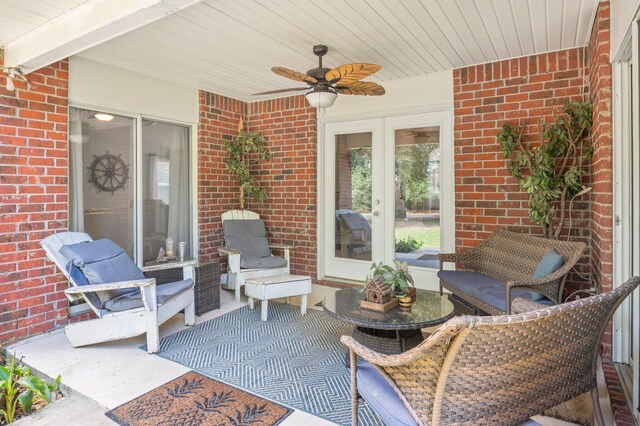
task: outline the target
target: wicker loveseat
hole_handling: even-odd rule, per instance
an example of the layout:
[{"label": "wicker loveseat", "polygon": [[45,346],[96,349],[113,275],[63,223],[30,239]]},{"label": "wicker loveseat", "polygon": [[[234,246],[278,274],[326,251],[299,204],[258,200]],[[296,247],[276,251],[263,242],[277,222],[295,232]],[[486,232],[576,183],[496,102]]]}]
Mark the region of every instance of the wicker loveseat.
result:
[{"label": "wicker loveseat", "polygon": [[[497,315],[511,312],[511,302],[514,298],[537,299],[537,292],[542,298],[539,303],[550,305],[561,303],[564,284],[567,274],[580,258],[585,248],[585,243],[553,240],[500,229],[492,234],[479,245],[461,253],[439,254],[440,268],[438,275],[440,279],[440,292],[444,287],[454,295],[450,297],[456,307],[456,313],[478,315],[486,314]],[[563,258],[562,266],[543,278],[532,278],[542,259],[553,249]],[[443,269],[445,262],[457,263],[458,270],[453,271]]]},{"label": "wicker loveseat", "polygon": [[537,310],[520,314],[496,316],[460,316],[449,320],[418,346],[399,355],[384,355],[367,348],[350,336],[342,336],[341,341],[350,349],[352,410],[353,425],[357,425],[359,393],[388,425],[496,425],[518,425],[550,408],[590,391],[596,424],[604,426],[596,384],[597,360],[604,331],[617,307],[640,284],[640,278],[633,277],[614,291],[564,304],[548,307],[518,298],[514,302],[514,312],[522,312],[532,308]]}]

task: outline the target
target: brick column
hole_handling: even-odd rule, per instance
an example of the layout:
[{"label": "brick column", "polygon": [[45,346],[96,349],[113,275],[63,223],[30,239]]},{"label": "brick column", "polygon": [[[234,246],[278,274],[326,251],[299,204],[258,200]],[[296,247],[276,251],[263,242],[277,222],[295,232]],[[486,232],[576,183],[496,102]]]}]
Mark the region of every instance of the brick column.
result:
[{"label": "brick column", "polygon": [[[28,91],[24,83],[15,81],[16,91],[5,90],[6,74],[0,74],[0,308],[0,342],[5,344],[50,330],[67,322],[67,300],[63,293],[67,282],[47,258],[38,244],[45,236],[67,228],[67,189],[68,163],[67,136],[68,62],[64,60],[29,74],[29,78],[36,86]],[[0,50],[0,69],[3,64],[3,56]]]}]

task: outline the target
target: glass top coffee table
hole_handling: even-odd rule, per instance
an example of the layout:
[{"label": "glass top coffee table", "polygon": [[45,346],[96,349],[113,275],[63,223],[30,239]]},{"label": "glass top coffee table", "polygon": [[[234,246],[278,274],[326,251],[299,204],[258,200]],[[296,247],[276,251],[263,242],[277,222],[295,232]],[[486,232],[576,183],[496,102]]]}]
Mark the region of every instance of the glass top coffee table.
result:
[{"label": "glass top coffee table", "polygon": [[360,308],[360,302],[363,298],[360,288],[348,288],[339,290],[325,298],[322,303],[322,307],[327,314],[341,321],[355,325],[353,336],[359,342],[376,351],[387,354],[397,354],[416,346],[424,340],[420,329],[440,325],[454,316],[454,307],[445,294],[441,296],[439,292],[417,289],[415,300],[410,310],[397,306],[385,312],[381,312]]}]

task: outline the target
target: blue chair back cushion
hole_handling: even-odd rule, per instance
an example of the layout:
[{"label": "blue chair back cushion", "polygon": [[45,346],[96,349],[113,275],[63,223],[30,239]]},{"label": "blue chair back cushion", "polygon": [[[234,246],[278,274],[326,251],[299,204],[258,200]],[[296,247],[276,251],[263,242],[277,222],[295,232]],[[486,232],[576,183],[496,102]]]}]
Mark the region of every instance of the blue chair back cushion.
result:
[{"label": "blue chair back cushion", "polygon": [[271,253],[268,246],[267,231],[263,220],[259,219],[251,220],[227,220],[223,221],[223,229],[226,246],[241,251],[241,258],[263,258],[270,257]]},{"label": "blue chair back cushion", "polygon": [[[63,246],[59,252],[76,267],[80,270],[90,284],[100,284],[143,279],[145,278],[143,273],[123,249],[108,239],[92,241]],[[111,295],[116,296],[133,291],[130,289],[123,289],[121,290],[113,290]]]}]

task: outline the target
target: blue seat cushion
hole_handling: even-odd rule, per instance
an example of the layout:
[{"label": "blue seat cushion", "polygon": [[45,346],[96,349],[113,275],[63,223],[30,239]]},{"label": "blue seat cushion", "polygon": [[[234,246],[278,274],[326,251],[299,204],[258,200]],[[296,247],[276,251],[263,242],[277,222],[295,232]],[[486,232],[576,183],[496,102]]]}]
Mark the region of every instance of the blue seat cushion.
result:
[{"label": "blue seat cushion", "polygon": [[[136,289],[127,293],[120,295],[109,300],[104,304],[104,308],[113,312],[124,311],[142,307],[143,303],[140,290]],[[188,279],[156,286],[157,300],[158,305],[162,305],[172,298],[193,287],[193,281]]]},{"label": "blue seat cushion", "polygon": [[[438,276],[443,282],[443,284],[453,287],[460,291],[480,300],[501,311],[506,313],[506,283],[502,281],[480,273],[465,271],[439,271]],[[512,301],[517,297],[532,300],[531,292],[518,288],[513,288],[511,294]],[[544,297],[538,302],[545,305],[553,305],[552,301]]]},{"label": "blue seat cushion", "polygon": [[279,256],[253,257],[245,257],[243,254],[241,257],[241,262],[240,267],[248,269],[257,268],[261,269],[268,268],[278,268],[287,266],[287,260]]},{"label": "blue seat cushion", "polygon": [[415,421],[405,406],[400,398],[391,386],[377,370],[366,361],[359,361],[357,369],[357,387],[360,394],[387,425],[392,426],[396,425],[401,426],[416,425]]},{"label": "blue seat cushion", "polygon": [[[541,260],[537,266],[536,270],[534,271],[533,278],[539,279],[543,278],[561,268],[564,263],[564,257],[558,253],[555,249],[551,248],[545,255]],[[540,293],[531,291],[532,300],[539,301],[545,297]]]},{"label": "blue seat cushion", "polygon": [[[91,284],[100,284],[144,279],[145,278],[143,273],[123,249],[107,238],[102,240],[91,241],[62,246],[60,253],[75,266],[77,267]],[[130,292],[130,289],[111,290],[113,297]]]}]

